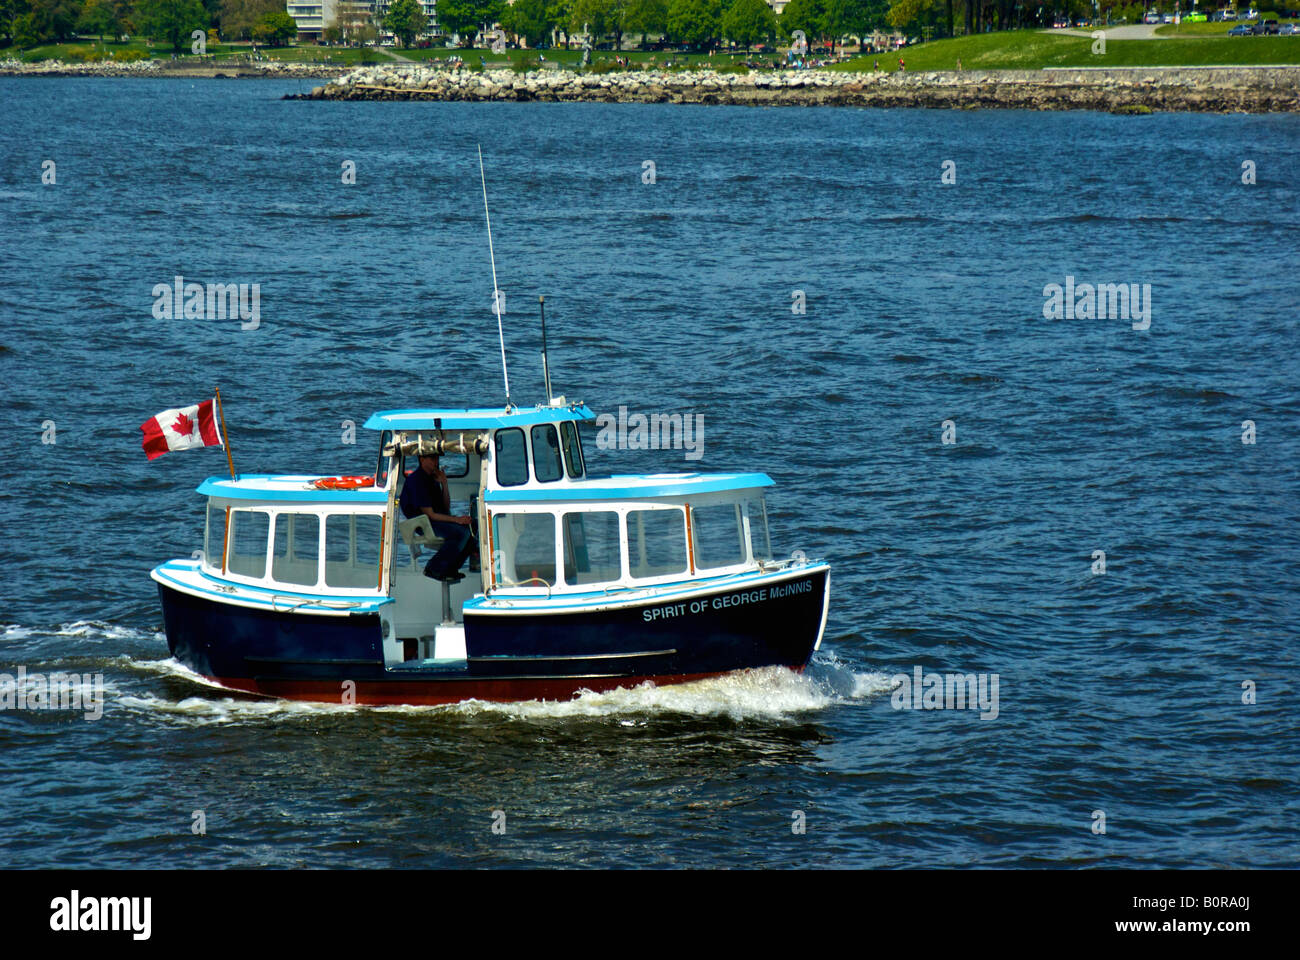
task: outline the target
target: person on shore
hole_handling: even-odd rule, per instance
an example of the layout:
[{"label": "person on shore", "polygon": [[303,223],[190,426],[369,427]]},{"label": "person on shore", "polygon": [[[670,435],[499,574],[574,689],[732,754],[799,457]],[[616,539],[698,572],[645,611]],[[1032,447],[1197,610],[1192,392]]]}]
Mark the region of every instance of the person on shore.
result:
[{"label": "person on shore", "polygon": [[880,70],[879,59],[875,57],[873,65],[873,70],[877,72]]},{"label": "person on shore", "polygon": [[901,56],[898,61],[899,65],[899,71],[904,73],[906,69],[904,60]]},{"label": "person on shore", "polygon": [[962,71],[962,65],[960,57],[956,58],[956,69],[958,72]]},{"label": "person on shore", "polygon": [[449,490],[445,472],[441,469],[438,454],[419,454],[419,467],[407,475],[399,502],[401,513],[408,519],[424,514],[430,521],[433,532],[443,538],[443,544],[425,566],[424,576],[446,582],[456,582],[464,578],[458,569],[478,546],[472,533],[470,516],[452,516]]}]

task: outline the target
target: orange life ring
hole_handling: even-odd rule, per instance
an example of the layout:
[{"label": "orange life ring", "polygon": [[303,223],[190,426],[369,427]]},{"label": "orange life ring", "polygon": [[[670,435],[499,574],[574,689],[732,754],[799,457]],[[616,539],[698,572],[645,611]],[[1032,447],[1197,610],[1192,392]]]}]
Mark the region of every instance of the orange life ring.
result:
[{"label": "orange life ring", "polygon": [[373,485],[373,476],[338,476],[336,477],[325,477],[314,480],[313,485],[319,489],[332,489],[345,490],[356,489]]}]

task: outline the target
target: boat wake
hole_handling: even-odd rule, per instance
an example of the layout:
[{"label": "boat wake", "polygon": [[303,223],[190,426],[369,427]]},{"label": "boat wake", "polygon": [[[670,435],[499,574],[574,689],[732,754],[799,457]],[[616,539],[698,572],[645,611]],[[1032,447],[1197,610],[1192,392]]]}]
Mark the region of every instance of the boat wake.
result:
[{"label": "boat wake", "polygon": [[[889,675],[866,671],[831,654],[818,654],[802,675],[780,667],[749,670],[685,684],[657,686],[649,682],[605,692],[582,692],[569,701],[531,701],[500,703],[472,700],[456,704],[433,706],[361,706],[226,696],[220,698],[198,695],[172,700],[152,694],[122,696],[115,701],[121,707],[202,724],[240,722],[272,718],[317,717],[363,711],[369,713],[517,719],[578,718],[612,718],[627,726],[639,726],[658,716],[725,717],[734,720],[783,720],[870,698],[893,689]],[[132,667],[160,675],[185,679],[213,690],[224,690],[172,659],[134,662]]]}]

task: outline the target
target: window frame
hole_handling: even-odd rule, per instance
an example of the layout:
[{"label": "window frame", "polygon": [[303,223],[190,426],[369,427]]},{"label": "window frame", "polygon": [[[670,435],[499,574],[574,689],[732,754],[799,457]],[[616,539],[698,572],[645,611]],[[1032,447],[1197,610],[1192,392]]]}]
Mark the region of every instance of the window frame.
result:
[{"label": "window frame", "polygon": [[[227,523],[227,552],[225,568],[219,563],[211,568],[215,576],[233,583],[262,587],[273,592],[320,596],[388,595],[387,582],[391,564],[387,554],[387,541],[392,535],[385,508],[360,510],[350,505],[348,509],[332,509],[307,503],[261,503],[251,504],[223,503],[221,509],[230,513]],[[377,518],[379,526],[376,564],[368,566],[375,575],[362,586],[338,586],[327,582],[327,530],[330,518],[353,518],[362,516]],[[313,515],[318,519],[317,542],[317,578],[315,584],[301,584],[274,578],[275,542],[278,519],[283,514]],[[237,525],[237,514],[258,512],[269,516],[264,558],[264,575],[259,578],[233,571],[228,567],[233,543],[230,534]],[[349,560],[356,555],[357,544],[355,534],[350,532]]]},{"label": "window frame", "polygon": [[[594,504],[587,506],[580,506],[569,504],[558,509],[557,516],[560,526],[559,550],[561,566],[556,569],[562,585],[576,592],[591,592],[601,590],[613,585],[626,587],[630,584],[628,546],[625,516],[626,511],[623,505],[608,505]],[[592,581],[587,583],[569,582],[564,574],[565,546],[564,540],[567,530],[564,518],[570,514],[595,514],[597,513],[611,513],[615,515],[617,532],[617,546],[619,555],[618,576],[613,579]],[[575,563],[575,577],[577,572]]]},{"label": "window frame", "polygon": [[[688,539],[688,525],[686,521],[686,504],[681,504],[632,505],[622,512],[623,542],[626,547],[625,558],[628,579],[633,583],[639,585],[674,582],[691,579],[693,575],[691,568],[692,547]],[[631,522],[633,513],[664,512],[675,511],[681,519],[683,567],[678,572],[642,577],[638,576],[632,571],[631,538]]]},{"label": "window frame", "polygon": [[[553,423],[548,422],[531,425],[528,432],[528,440],[530,448],[530,457],[532,464],[531,473],[533,480],[539,483],[554,483],[565,479],[566,469],[559,433]],[[535,435],[538,430],[544,431],[549,430],[554,440],[555,462],[556,474],[548,479],[544,479],[538,472],[538,466],[541,462],[537,454],[537,445]]]},{"label": "window frame", "polygon": [[[582,479],[585,475],[585,461],[582,449],[580,433],[574,421],[567,420],[560,423],[560,447],[564,464],[565,473],[569,479]],[[572,437],[572,449],[576,451],[578,472],[574,471],[570,455],[571,448],[567,438]]]},{"label": "window frame", "polygon": [[[493,475],[498,487],[507,488],[527,485],[531,476],[531,468],[529,462],[528,440],[523,430],[518,427],[503,427],[494,432],[492,444],[493,468]],[[502,479],[501,472],[502,459],[501,454],[501,441],[503,436],[512,433],[518,435],[523,451],[522,480],[508,483]]]},{"label": "window frame", "polygon": [[[742,505],[744,498],[726,498],[724,499],[711,499],[689,504],[691,511],[690,536],[692,576],[711,576],[742,571],[755,564],[748,526]],[[742,547],[742,556],[740,560],[721,566],[701,566],[700,559],[697,514],[699,510],[730,505],[736,520],[734,530],[738,539],[737,545]]]}]

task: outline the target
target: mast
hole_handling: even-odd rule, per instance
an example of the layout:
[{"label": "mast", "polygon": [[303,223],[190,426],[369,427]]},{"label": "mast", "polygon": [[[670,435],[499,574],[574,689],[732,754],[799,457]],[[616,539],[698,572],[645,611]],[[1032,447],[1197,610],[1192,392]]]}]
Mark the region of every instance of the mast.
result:
[{"label": "mast", "polygon": [[502,322],[502,305],[500,292],[497,285],[494,252],[491,233],[490,219],[483,162],[480,143],[478,150],[486,220],[494,291],[493,302],[493,310],[497,315],[500,346],[503,369],[503,376],[507,411],[513,407],[510,396]]},{"label": "mast", "polygon": [[539,295],[539,304],[541,316],[542,360],[546,402],[549,406],[552,402],[552,390],[548,362],[544,301],[544,296]]}]

